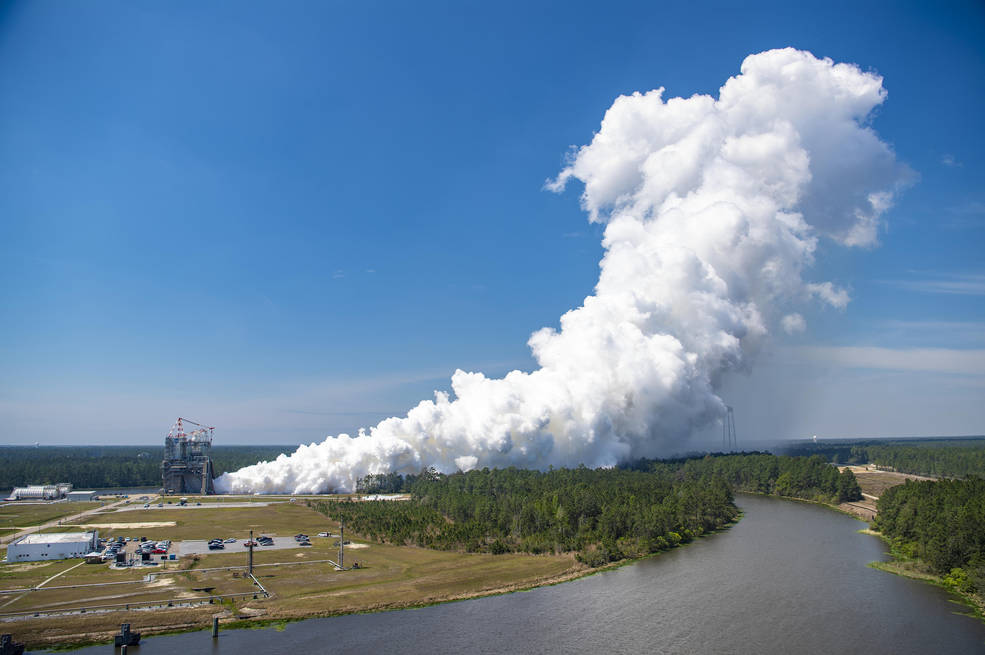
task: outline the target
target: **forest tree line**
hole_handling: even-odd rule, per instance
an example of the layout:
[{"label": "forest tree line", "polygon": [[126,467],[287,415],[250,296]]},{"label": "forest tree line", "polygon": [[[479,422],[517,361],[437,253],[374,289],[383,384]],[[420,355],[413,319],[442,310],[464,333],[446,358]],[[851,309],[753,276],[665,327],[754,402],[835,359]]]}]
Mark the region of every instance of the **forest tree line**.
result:
[{"label": "forest tree line", "polygon": [[744,453],[733,455],[709,455],[704,457],[679,460],[642,460],[629,465],[637,469],[658,471],[662,470],[676,471],[683,479],[709,483],[720,477],[735,491],[799,498],[833,504],[862,499],[861,490],[853,473],[847,469],[841,472],[824,458],[818,455],[807,457],[778,456],[766,453]]},{"label": "forest tree line", "polygon": [[[164,447],[116,446],[99,446],[31,447],[1,446],[0,451],[0,490],[35,484],[53,484],[59,482],[69,482],[79,489],[98,488],[145,487],[161,486],[161,465]],[[217,475],[265,460],[273,459],[286,450],[283,446],[212,446],[212,459]]]},{"label": "forest tree line", "polygon": [[802,456],[817,454],[836,464],[873,465],[890,468],[900,472],[935,477],[963,478],[972,475],[985,476],[985,439],[964,438],[960,439],[930,438],[915,440],[885,440],[825,441],[802,443],[786,446],[786,454]]},{"label": "forest tree line", "polygon": [[638,557],[678,545],[733,521],[738,515],[729,486],[721,479],[710,484],[676,480],[665,472],[578,468],[541,471],[514,469],[486,469],[443,475],[431,471],[415,477],[403,488],[411,492],[411,501],[376,502],[318,501],[311,506],[332,518],[345,520],[346,528],[374,540],[401,545],[409,544],[439,549],[497,553],[514,552],[576,552],[580,560],[594,566],[629,557]]},{"label": "forest tree line", "polygon": [[680,460],[641,460],[618,469],[560,469],[544,472],[514,469],[484,469],[445,475],[430,470],[418,475],[403,476],[393,473],[369,476],[359,481],[358,490],[368,493],[409,492],[411,499],[405,502],[316,501],[311,506],[332,518],[344,520],[348,529],[374,540],[395,544],[477,552],[575,552],[580,560],[593,566],[668,549],[732,522],[739,513],[733,502],[733,489],[832,502],[862,497],[851,471],[841,474],[822,457],[796,458],[757,454],[722,455]]},{"label": "forest tree line", "polygon": [[971,477],[964,480],[913,481],[887,489],[878,500],[878,514],[872,525],[885,535],[904,556],[918,558],[928,564],[933,572],[943,576],[945,582],[967,592],[985,594],[985,478]]},{"label": "forest tree line", "polygon": [[890,468],[899,472],[935,477],[964,478],[971,475],[985,476],[985,440],[970,442],[965,441],[947,442],[939,445],[872,445],[864,447],[864,453],[860,453],[868,463]]}]

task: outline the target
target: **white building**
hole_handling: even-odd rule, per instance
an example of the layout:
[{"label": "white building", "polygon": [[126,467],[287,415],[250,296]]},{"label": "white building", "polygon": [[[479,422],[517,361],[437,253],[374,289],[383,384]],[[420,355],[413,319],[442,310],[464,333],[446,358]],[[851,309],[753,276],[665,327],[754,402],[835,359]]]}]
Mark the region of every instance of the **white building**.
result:
[{"label": "white building", "polygon": [[10,544],[7,549],[7,563],[19,562],[52,560],[82,557],[98,547],[98,535],[96,531],[89,532],[30,534]]},{"label": "white building", "polygon": [[66,498],[69,501],[96,501],[98,493],[96,491],[82,490],[75,490],[67,493]]},{"label": "white building", "polygon": [[55,485],[32,485],[25,487],[20,487],[14,488],[10,496],[7,500],[51,500],[58,499],[63,497],[72,490],[72,484],[68,483],[59,483]]},{"label": "white building", "polygon": [[59,495],[58,487],[54,485],[30,485],[32,486],[14,488],[11,494],[10,498],[16,500],[46,500],[57,499]]}]

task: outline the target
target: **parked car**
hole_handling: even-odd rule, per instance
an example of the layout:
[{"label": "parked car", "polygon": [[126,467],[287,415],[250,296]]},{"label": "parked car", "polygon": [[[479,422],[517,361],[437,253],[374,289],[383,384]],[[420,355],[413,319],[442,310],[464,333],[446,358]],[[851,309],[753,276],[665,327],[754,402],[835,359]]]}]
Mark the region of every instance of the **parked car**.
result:
[{"label": "parked car", "polygon": [[221,542],[214,542],[208,544],[208,548],[211,550],[222,549],[224,549],[224,544]]},{"label": "parked car", "polygon": [[245,547],[254,547],[258,545],[257,542],[248,540],[243,543],[244,548]]},{"label": "parked car", "polygon": [[235,543],[237,539],[233,538],[228,538],[223,542],[228,544],[231,543]]}]

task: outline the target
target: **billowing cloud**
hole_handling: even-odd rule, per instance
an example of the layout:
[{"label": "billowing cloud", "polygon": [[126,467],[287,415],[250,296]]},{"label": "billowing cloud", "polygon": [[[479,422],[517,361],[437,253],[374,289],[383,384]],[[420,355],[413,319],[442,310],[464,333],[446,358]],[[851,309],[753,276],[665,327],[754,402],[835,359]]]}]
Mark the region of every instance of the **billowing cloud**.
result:
[{"label": "billowing cloud", "polygon": [[804,332],[806,329],[806,321],[802,315],[798,313],[794,313],[784,316],[781,320],[781,328],[788,334],[794,334]]},{"label": "billowing cloud", "polygon": [[721,417],[725,407],[716,390],[727,371],[748,367],[773,326],[795,328],[800,324],[787,307],[815,297],[838,308],[848,304],[848,293],[829,282],[804,279],[822,237],[847,246],[872,246],[902,175],[893,154],[867,123],[873,109],[887,98],[880,76],[789,48],[749,56],[715,96],[663,99],[663,89],[616,98],[591,142],[573,151],[569,163],[548,186],[557,192],[576,181],[583,184],[582,203],[591,221],[605,224],[599,282],[581,306],[562,315],[559,328],[542,328],[528,340],[539,368],[531,372],[512,371],[500,380],[458,369],[451,378],[452,394],[439,392],[401,417],[389,418],[354,437],[342,435],[299,448],[295,453],[224,475],[216,483],[220,490],[238,492],[317,492],[352,489],[359,476],[390,471],[416,472],[429,465],[446,472],[477,467],[611,466],[627,459],[681,451],[692,433]]}]

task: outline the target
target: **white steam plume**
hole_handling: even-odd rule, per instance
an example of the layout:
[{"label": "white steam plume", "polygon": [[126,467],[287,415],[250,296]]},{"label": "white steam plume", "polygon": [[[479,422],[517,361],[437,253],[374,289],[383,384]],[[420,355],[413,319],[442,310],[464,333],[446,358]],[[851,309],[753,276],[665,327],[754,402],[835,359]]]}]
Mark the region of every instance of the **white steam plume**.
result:
[{"label": "white steam plume", "polygon": [[549,189],[560,191],[572,178],[584,183],[582,203],[591,221],[605,223],[601,272],[594,294],[560,318],[560,331],[544,327],[528,340],[540,368],[530,373],[513,371],[500,380],[458,370],[452,376],[453,397],[439,391],[400,418],[390,418],[353,438],[343,434],[220,477],[215,486],[224,492],[301,493],[352,490],[357,479],[370,473],[418,472],[427,465],[444,472],[482,467],[612,466],[626,459],[679,452],[692,432],[719,419],[725,407],[715,390],[725,372],[746,366],[771,329],[803,330],[805,320],[788,307],[816,299],[842,309],[849,294],[828,282],[805,281],[819,238],[829,238],[845,246],[874,246],[882,214],[888,209],[905,170],[866,122],[886,96],[880,76],[789,48],[749,56],[715,98],[707,95],[662,100],[663,89],[616,98],[591,143],[578,149]]}]

